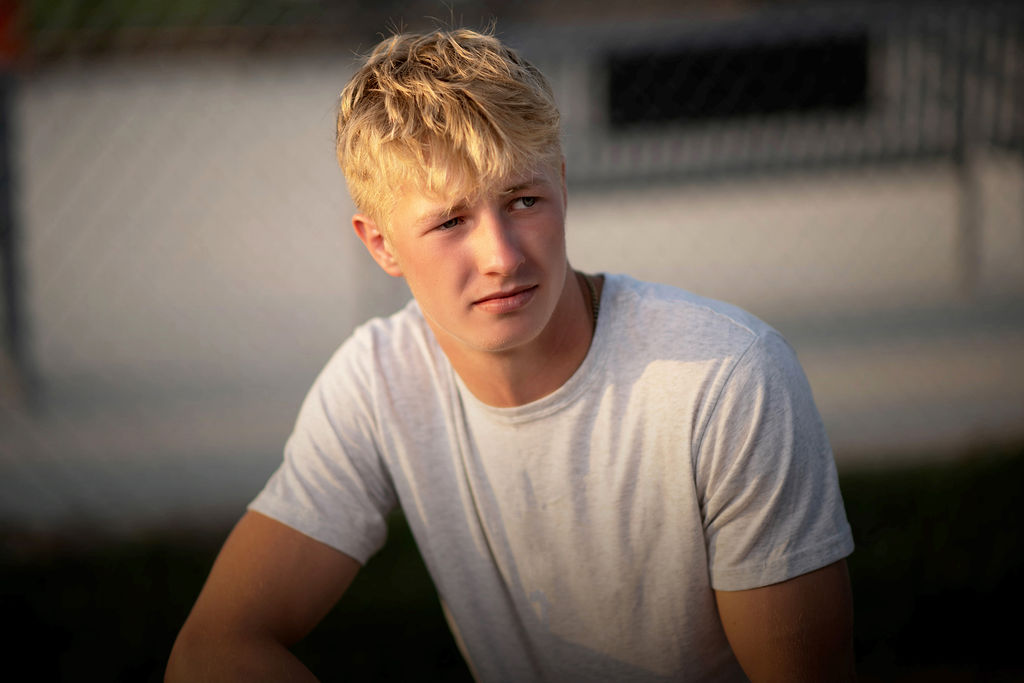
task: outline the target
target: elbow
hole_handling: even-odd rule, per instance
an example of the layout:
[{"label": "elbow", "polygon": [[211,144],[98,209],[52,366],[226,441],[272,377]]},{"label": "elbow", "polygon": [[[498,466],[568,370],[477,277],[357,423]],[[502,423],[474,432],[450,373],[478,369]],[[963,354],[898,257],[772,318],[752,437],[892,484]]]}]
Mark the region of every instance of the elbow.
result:
[{"label": "elbow", "polygon": [[175,640],[170,653],[164,675],[164,683],[200,683],[205,681],[247,680],[237,666],[246,659],[238,655],[244,648],[222,633],[200,627],[188,620]]},{"label": "elbow", "polygon": [[172,647],[164,674],[164,683],[183,683],[191,681],[200,681],[204,679],[203,671],[205,667],[203,662],[211,655],[203,650],[203,638],[197,636],[187,625],[181,630]]},{"label": "elbow", "polygon": [[294,680],[299,681],[315,681],[314,677],[282,643],[274,639],[249,632],[194,627],[187,622],[172,647],[164,677],[165,683],[191,683],[237,681],[241,682]]}]

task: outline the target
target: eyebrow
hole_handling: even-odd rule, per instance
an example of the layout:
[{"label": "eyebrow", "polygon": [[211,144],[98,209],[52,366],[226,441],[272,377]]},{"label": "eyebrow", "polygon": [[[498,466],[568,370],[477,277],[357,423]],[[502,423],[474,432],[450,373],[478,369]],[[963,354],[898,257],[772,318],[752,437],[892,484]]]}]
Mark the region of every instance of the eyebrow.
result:
[{"label": "eyebrow", "polygon": [[[463,201],[449,207],[445,207],[440,209],[429,211],[416,219],[415,225],[432,225],[440,222],[455,214],[465,211],[467,207],[467,203]],[[517,183],[497,193],[502,196],[513,194],[529,187],[534,186],[539,182],[535,176],[527,180]]]},{"label": "eyebrow", "polygon": [[532,186],[537,183],[536,179],[530,179],[529,181],[525,181],[512,186],[498,193],[502,195],[506,195],[515,193]]},{"label": "eyebrow", "polygon": [[463,201],[451,206],[429,211],[416,219],[416,225],[432,225],[443,221],[453,214],[462,212],[467,208],[467,204]]}]

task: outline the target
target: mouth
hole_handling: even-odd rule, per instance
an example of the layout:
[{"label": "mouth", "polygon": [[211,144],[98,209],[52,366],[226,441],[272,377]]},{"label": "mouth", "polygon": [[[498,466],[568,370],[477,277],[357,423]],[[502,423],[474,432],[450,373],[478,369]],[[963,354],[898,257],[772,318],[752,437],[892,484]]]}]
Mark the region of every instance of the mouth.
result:
[{"label": "mouth", "polygon": [[502,313],[511,312],[527,304],[532,298],[537,289],[537,284],[513,288],[505,292],[494,292],[472,302],[474,306],[489,312]]},{"label": "mouth", "polygon": [[537,285],[516,287],[505,292],[496,292],[485,296],[473,302],[476,304],[497,300],[507,299],[518,295],[529,290],[535,289]]}]

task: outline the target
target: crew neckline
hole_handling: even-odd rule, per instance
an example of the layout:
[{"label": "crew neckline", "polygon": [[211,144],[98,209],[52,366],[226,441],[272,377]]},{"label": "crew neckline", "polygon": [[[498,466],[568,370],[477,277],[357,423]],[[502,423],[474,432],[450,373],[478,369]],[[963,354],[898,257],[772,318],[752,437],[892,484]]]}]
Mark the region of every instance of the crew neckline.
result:
[{"label": "crew neckline", "polygon": [[572,404],[594,379],[603,367],[609,343],[609,327],[614,321],[616,310],[612,302],[619,285],[618,278],[604,273],[595,273],[604,278],[600,294],[600,311],[589,349],[581,364],[561,386],[549,394],[523,405],[506,407],[493,406],[483,402],[472,393],[445,357],[449,372],[453,378],[463,403],[495,420],[511,424],[522,423],[546,417]]}]

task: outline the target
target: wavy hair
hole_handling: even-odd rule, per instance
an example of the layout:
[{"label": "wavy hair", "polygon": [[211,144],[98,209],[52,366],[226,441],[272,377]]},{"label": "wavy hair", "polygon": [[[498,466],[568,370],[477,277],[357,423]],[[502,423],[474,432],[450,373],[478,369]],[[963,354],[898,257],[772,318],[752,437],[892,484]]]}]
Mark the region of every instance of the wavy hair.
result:
[{"label": "wavy hair", "polygon": [[502,182],[546,164],[555,169],[562,159],[559,131],[560,119],[552,88],[540,71],[492,35],[465,29],[418,34],[398,34],[379,42],[341,93],[337,124],[337,156],[354,202],[360,210],[388,229],[389,217],[401,192],[412,189],[456,201],[471,200]]}]

